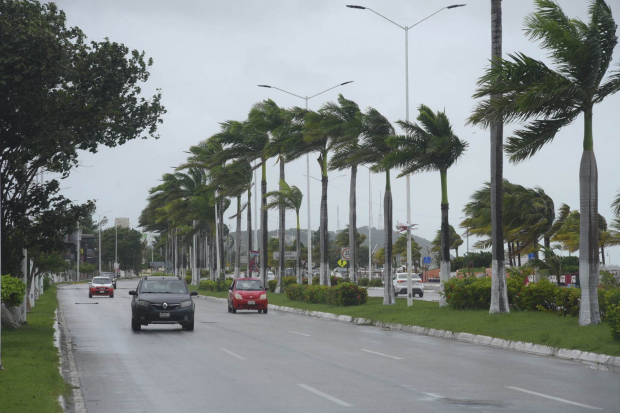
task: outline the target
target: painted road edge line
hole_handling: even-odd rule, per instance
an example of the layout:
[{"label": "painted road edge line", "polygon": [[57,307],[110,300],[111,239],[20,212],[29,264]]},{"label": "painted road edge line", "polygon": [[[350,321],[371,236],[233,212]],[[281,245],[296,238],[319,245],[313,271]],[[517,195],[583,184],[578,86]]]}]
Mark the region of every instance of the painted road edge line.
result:
[{"label": "painted road edge line", "polygon": [[601,408],[575,402],[560,398],[540,393],[524,389],[518,387],[506,386],[507,388],[534,395],[569,404],[589,409],[594,410],[604,410]]},{"label": "painted road edge line", "polygon": [[[425,327],[379,322],[366,319],[342,315],[338,316],[334,314],[279,306],[270,304],[269,309],[330,320],[350,322],[360,325],[374,326],[396,331],[401,331],[415,334],[435,337],[454,340],[471,344],[475,344],[538,355],[555,357],[560,359],[582,361],[608,366],[620,367],[620,357],[577,350],[559,348],[525,342],[513,341],[467,333],[456,333],[451,331],[434,329]],[[227,299],[215,297],[198,295],[199,298],[220,302],[227,302]]]},{"label": "painted road edge line", "polygon": [[231,351],[224,348],[222,348],[218,349],[232,356],[241,360],[245,360],[245,358]]},{"label": "painted road edge line", "polygon": [[296,384],[300,387],[319,396],[331,401],[341,406],[346,407],[351,407],[354,406],[350,404],[343,401],[332,396],[322,392],[307,385],[303,384]]},{"label": "painted road edge line", "polygon": [[287,332],[291,333],[307,337],[311,337],[311,335],[307,334],[294,331],[289,331]]},{"label": "painted road edge line", "polygon": [[389,355],[382,353],[373,351],[366,349],[360,349],[360,351],[362,351],[378,355],[389,358],[397,360],[402,360],[403,358],[398,357]]}]

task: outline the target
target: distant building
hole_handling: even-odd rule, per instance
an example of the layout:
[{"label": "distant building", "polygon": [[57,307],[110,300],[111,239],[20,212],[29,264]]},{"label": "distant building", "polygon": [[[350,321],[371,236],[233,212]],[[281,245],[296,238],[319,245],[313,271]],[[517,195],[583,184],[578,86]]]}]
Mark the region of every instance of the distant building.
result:
[{"label": "distant building", "polygon": [[115,227],[128,228],[129,228],[129,218],[115,218]]}]

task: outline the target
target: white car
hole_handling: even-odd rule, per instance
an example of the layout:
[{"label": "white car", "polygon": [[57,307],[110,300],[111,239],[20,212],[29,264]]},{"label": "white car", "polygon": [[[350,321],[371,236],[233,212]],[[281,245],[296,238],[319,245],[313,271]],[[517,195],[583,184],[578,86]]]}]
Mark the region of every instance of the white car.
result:
[{"label": "white car", "polygon": [[[393,286],[396,297],[400,294],[407,294],[407,272],[395,274],[393,278]],[[412,296],[416,297],[416,294],[423,298],[424,290],[421,278],[416,274],[412,273]]]},{"label": "white car", "polygon": [[267,281],[275,279],[275,275],[272,271],[268,271],[267,274]]}]

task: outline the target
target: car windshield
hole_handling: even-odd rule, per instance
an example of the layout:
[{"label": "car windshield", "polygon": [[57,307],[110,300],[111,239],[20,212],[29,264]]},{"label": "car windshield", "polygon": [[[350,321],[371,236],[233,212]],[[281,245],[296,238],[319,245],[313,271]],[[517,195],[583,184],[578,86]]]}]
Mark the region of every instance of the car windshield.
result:
[{"label": "car windshield", "polygon": [[104,277],[97,277],[92,279],[92,284],[111,284],[112,282],[110,278]]},{"label": "car windshield", "polygon": [[236,290],[250,290],[254,291],[259,290],[263,290],[261,281],[256,280],[245,280],[241,281],[237,281],[236,286]]},{"label": "car windshield", "polygon": [[[398,274],[397,277],[399,279],[407,279],[407,274],[405,273],[403,274]],[[412,274],[412,281],[417,281],[422,280],[416,275]]]},{"label": "car windshield", "polygon": [[188,290],[187,286],[184,282],[180,280],[175,279],[173,280],[150,280],[144,281],[139,292],[144,293],[156,293],[187,294]]}]

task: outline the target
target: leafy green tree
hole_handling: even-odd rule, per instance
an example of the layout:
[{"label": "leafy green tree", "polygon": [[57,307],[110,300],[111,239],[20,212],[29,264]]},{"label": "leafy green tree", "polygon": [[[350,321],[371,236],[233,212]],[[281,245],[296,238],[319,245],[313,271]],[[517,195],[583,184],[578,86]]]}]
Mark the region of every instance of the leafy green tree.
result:
[{"label": "leafy green tree", "polygon": [[132,270],[137,273],[140,271],[142,263],[142,254],[146,244],[142,240],[141,233],[135,229],[118,227],[117,228],[111,227],[102,231],[102,261],[109,262],[114,262],[116,247],[116,231],[118,231],[118,243],[117,247],[118,255],[118,260],[121,270]]},{"label": "leafy green tree", "polygon": [[[406,254],[407,242],[407,237],[406,233],[400,236],[394,244],[393,253],[397,256],[401,256]],[[417,243],[412,236],[411,243],[412,259],[412,263],[413,267],[420,267],[421,252],[421,248]]]},{"label": "leafy green tree", "polygon": [[0,143],[0,174],[2,206],[2,273],[18,274],[22,248],[35,249],[48,253],[62,248],[62,234],[74,232],[77,220],[87,215],[93,208],[92,202],[76,205],[59,194],[59,181],[52,178],[42,184],[37,182],[39,172],[49,172],[64,179],[77,164],[79,151],[96,152],[101,145],[113,147],[139,137],[155,137],[164,110],[159,92],[149,99],[141,96],[140,84],[147,81],[152,63],[145,55],[116,42],[87,42],[85,34],[78,27],[66,27],[66,15],[52,3],[44,4],[31,0],[20,1],[9,0],[0,2],[0,95],[0,121],[2,128]]},{"label": "leafy green tree", "polygon": [[[442,218],[441,229],[440,278],[442,282],[448,281],[450,276],[449,231],[448,212],[449,208],[447,192],[447,170],[454,165],[467,149],[468,143],[459,139],[453,132],[445,112],[439,112],[435,113],[425,105],[420,105],[417,119],[420,125],[400,120],[399,124],[407,134],[393,138],[392,143],[396,150],[387,156],[386,162],[393,166],[402,168],[401,177],[413,173],[432,171],[438,171],[441,179],[441,212]],[[440,306],[448,305],[443,295],[440,299]]]},{"label": "leafy green tree", "polygon": [[560,129],[570,124],[583,113],[584,119],[583,153],[579,171],[580,201],[580,270],[582,290],[579,325],[599,324],[600,320],[597,289],[599,273],[598,240],[598,176],[593,144],[593,106],[620,90],[620,70],[616,70],[606,77],[617,41],[617,26],[613,18],[611,8],[604,0],[590,0],[589,22],[569,18],[554,0],[536,0],[537,11],[528,16],[525,23],[525,33],[532,40],[541,42],[541,46],[549,52],[549,57],[556,66],[555,70],[540,61],[519,53],[510,56],[511,60],[496,60],[479,82],[479,88],[474,97],[481,98],[503,93],[501,100],[486,100],[478,104],[469,122],[486,126],[495,121],[525,121],[534,120],[515,132],[515,136],[508,139],[506,148],[512,162],[520,162],[533,156],[544,146],[555,138]]},{"label": "leafy green tree", "polygon": [[[463,241],[459,234],[457,233],[451,224],[449,227],[449,249],[455,250],[455,254],[457,258],[459,257],[458,253],[458,249],[463,243]],[[441,247],[441,230],[436,231],[436,236],[432,242],[433,248],[430,250],[434,252],[440,251]]]}]

